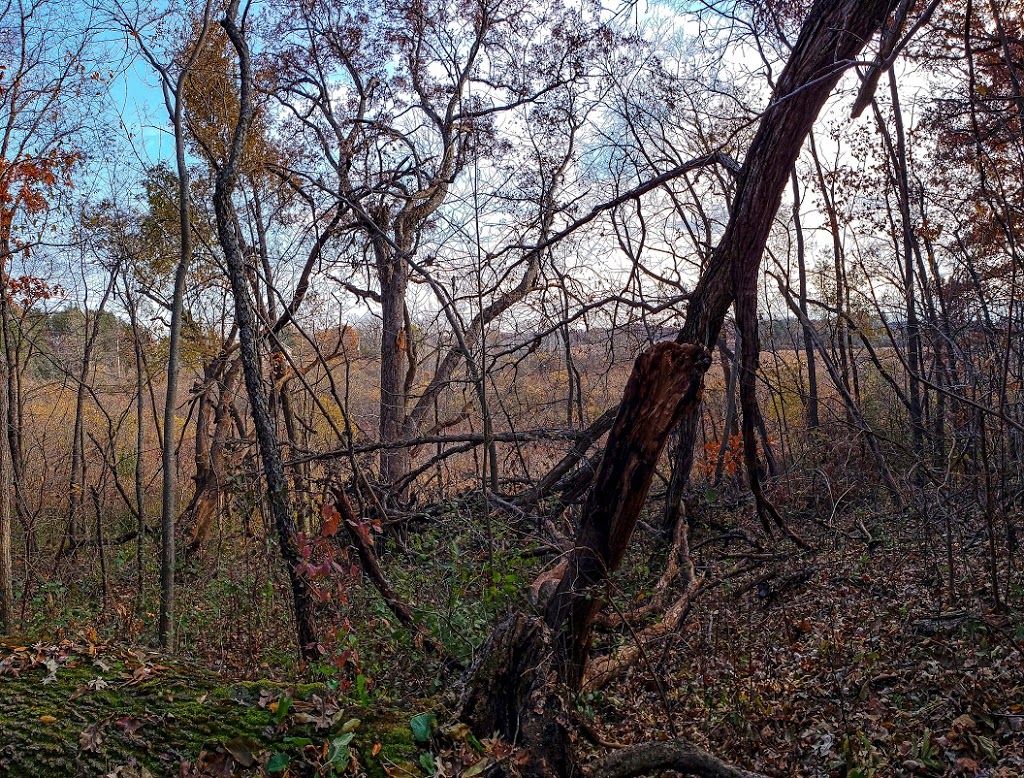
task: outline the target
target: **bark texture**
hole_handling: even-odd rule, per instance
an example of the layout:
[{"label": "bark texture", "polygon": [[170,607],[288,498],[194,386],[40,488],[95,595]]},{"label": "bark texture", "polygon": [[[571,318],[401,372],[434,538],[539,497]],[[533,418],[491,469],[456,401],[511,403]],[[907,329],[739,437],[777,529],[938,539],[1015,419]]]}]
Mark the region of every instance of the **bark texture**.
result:
[{"label": "bark texture", "polygon": [[228,158],[220,169],[216,181],[214,200],[219,240],[225,257],[233,295],[243,371],[266,482],[271,513],[291,584],[299,648],[304,658],[316,657],[316,631],[313,616],[312,598],[307,581],[300,575],[297,568],[301,559],[296,543],[297,526],[293,515],[274,423],[270,415],[245,267],[238,239],[231,197],[237,182],[239,157],[253,119],[251,65],[247,43],[234,19],[238,3],[234,0],[221,23],[239,57],[240,91],[240,112]]},{"label": "bark texture", "polygon": [[620,565],[645,503],[657,463],[670,432],[683,414],[698,407],[704,375],[711,361],[707,351],[698,346],[667,342],[656,344],[638,357],[623,395],[602,462],[584,512],[583,522],[564,575],[546,607],[545,622],[556,634],[560,658],[565,664],[565,680],[574,686],[582,679],[591,640],[594,619],[603,602],[599,587]]},{"label": "bark texture", "polygon": [[[763,253],[792,169],[820,111],[839,80],[898,3],[891,0],[816,0],[809,12],[742,165],[729,222],[721,239],[695,288],[677,342],[699,344],[710,349],[718,339],[726,313],[734,302],[743,351],[739,381],[748,474],[761,512],[764,504],[757,461],[754,431],[756,400],[756,373],[759,363],[760,342],[757,325],[757,282]],[[688,480],[697,428],[695,407],[682,421],[667,509],[674,519]]]},{"label": "bark texture", "polygon": [[703,348],[666,342],[653,346],[637,358],[616,417],[596,481],[585,510],[584,523],[559,584],[548,603],[543,618],[517,613],[500,624],[480,649],[463,693],[459,717],[479,732],[496,732],[503,738],[520,746],[514,774],[534,778],[579,774],[571,755],[567,721],[572,707],[564,703],[561,695],[574,693],[582,679],[595,618],[602,604],[602,585],[621,563],[647,497],[654,471],[670,431],[684,411],[698,403],[704,374],[711,360]]}]

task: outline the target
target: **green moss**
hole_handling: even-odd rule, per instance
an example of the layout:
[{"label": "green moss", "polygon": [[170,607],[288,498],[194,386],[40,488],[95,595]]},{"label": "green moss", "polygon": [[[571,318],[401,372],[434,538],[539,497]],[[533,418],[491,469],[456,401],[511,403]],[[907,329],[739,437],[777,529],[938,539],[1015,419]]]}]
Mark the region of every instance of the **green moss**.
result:
[{"label": "green moss", "polygon": [[[307,737],[317,744],[338,736],[345,720],[360,718],[353,742],[365,775],[386,777],[385,766],[397,764],[415,776],[419,751],[408,729],[408,713],[361,707],[346,708],[335,727],[320,730],[289,715],[282,724],[269,709],[258,704],[267,691],[273,698],[288,693],[303,701],[327,695],[322,684],[308,684],[295,689],[268,682],[225,683],[193,666],[177,665],[156,670],[153,678],[129,686],[130,677],[114,669],[104,670],[81,661],[62,666],[50,683],[44,683],[47,673],[39,667],[0,677],[0,776],[15,778],[64,778],[69,775],[104,775],[120,765],[137,764],[157,775],[176,774],[183,759],[195,763],[204,754],[220,752],[227,741],[240,738],[255,744],[253,755],[264,762],[273,752],[284,751],[293,757],[293,765],[301,761],[302,751],[284,738]],[[241,775],[260,775],[258,764]],[[99,733],[101,739],[89,741],[89,732]],[[381,744],[375,757],[371,755],[377,743]]]},{"label": "green moss", "polygon": [[295,689],[295,696],[300,699],[308,699],[314,694],[322,693],[324,687],[322,683],[308,683],[304,684],[299,684]]}]

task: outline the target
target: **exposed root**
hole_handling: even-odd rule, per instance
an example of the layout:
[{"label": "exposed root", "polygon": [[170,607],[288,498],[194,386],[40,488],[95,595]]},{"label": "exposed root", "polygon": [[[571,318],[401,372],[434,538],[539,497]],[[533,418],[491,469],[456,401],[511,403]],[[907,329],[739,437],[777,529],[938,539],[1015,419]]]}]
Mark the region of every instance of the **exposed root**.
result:
[{"label": "exposed root", "polygon": [[618,750],[594,762],[586,768],[586,775],[595,778],[628,778],[652,774],[660,771],[671,770],[703,778],[764,778],[761,774],[745,770],[729,765],[711,754],[682,739],[670,740],[671,741],[642,743]]},{"label": "exposed root", "polygon": [[681,577],[687,587],[695,579],[695,572],[688,545],[688,531],[685,516],[675,523],[675,534],[673,544],[668,556],[666,568],[655,587],[652,597],[641,606],[625,613],[613,612],[600,614],[595,621],[598,626],[608,629],[618,628],[627,624],[632,625],[666,609],[674,581]]},{"label": "exposed root", "polygon": [[611,655],[593,659],[587,667],[584,688],[591,689],[602,688],[634,664],[644,654],[647,645],[672,633],[679,627],[688,612],[693,601],[702,589],[704,578],[694,578],[685,591],[666,611],[662,620],[636,634],[633,640]]}]

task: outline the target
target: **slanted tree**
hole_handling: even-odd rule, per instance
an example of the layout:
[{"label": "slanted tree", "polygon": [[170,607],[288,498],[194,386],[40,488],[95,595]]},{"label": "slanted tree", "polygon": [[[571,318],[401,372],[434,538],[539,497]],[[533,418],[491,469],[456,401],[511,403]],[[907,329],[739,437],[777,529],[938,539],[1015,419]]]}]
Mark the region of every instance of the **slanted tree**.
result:
[{"label": "slanted tree", "polygon": [[[671,428],[683,419],[694,430],[704,373],[727,311],[735,299],[744,348],[740,380],[744,412],[745,451],[751,483],[763,511],[753,434],[753,389],[758,357],[756,282],[768,236],[796,158],[822,106],[838,82],[896,5],[892,0],[817,0],[809,11],[740,170],[738,189],[726,230],[692,296],[686,322],[676,342],[658,344],[639,356],[627,385],[566,569],[541,618],[516,613],[496,628],[481,651],[466,684],[460,715],[480,732],[495,732],[521,746],[524,753],[517,766],[522,776],[563,776],[579,774],[580,768],[571,755],[566,722],[568,707],[561,696],[579,691],[584,675],[594,621],[602,601],[602,586],[621,564],[646,499],[654,469]],[[661,769],[683,769],[703,775],[743,775],[742,771],[705,761],[700,767],[674,760],[678,753],[662,749],[658,759],[598,762],[593,775],[636,775]]]},{"label": "slanted tree", "polygon": [[265,478],[271,513],[282,555],[291,584],[299,649],[304,659],[318,656],[312,597],[308,583],[299,570],[301,559],[298,546],[297,530],[275,426],[270,415],[263,372],[258,325],[253,312],[244,258],[239,244],[237,218],[232,198],[240,173],[240,164],[254,117],[253,78],[249,46],[244,32],[238,25],[239,0],[231,0],[220,23],[229,38],[238,60],[238,113],[226,154],[217,173],[214,198],[218,237],[224,256],[232,291],[242,367]]},{"label": "slanted tree", "polygon": [[[757,318],[757,284],[762,256],[789,177],[821,109],[842,75],[856,65],[856,58],[873,34],[888,20],[893,2],[817,1],[809,11],[745,157],[726,229],[692,294],[678,343],[698,343],[710,349],[718,339],[727,310],[735,303],[737,325],[742,346],[739,381],[743,421],[744,459],[750,484],[763,526],[770,533],[772,524],[783,524],[764,492],[756,442],[756,376],[761,354]],[[692,462],[699,415],[695,413],[683,418],[668,502],[669,514],[675,522],[681,518],[678,509]]]}]

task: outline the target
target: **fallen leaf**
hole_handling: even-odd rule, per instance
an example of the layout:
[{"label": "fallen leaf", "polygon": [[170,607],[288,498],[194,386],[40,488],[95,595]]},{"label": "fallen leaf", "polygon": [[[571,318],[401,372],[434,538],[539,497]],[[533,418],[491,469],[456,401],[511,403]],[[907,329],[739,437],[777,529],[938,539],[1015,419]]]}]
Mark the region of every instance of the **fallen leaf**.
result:
[{"label": "fallen leaf", "polygon": [[115,722],[124,732],[130,736],[132,736],[144,725],[144,721],[127,717],[123,717]]},{"label": "fallen leaf", "polygon": [[92,724],[80,733],[79,742],[80,750],[86,752],[98,752],[103,742],[103,737],[102,732],[98,724]]},{"label": "fallen leaf", "polygon": [[237,737],[229,740],[224,743],[224,747],[239,764],[244,767],[252,767],[256,761],[253,752],[260,750],[259,744],[248,738],[241,737]]},{"label": "fallen leaf", "polygon": [[346,734],[352,732],[358,728],[361,723],[361,720],[357,718],[352,718],[345,722],[341,728],[341,732]]}]

